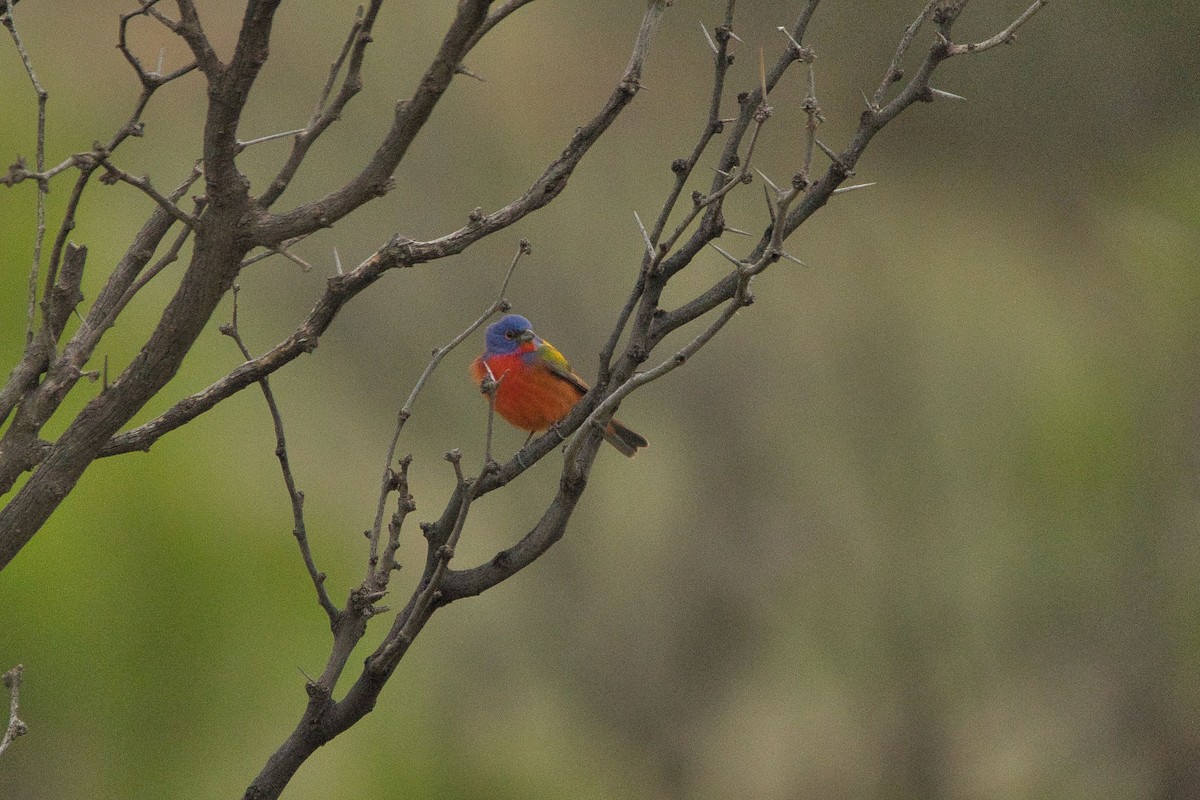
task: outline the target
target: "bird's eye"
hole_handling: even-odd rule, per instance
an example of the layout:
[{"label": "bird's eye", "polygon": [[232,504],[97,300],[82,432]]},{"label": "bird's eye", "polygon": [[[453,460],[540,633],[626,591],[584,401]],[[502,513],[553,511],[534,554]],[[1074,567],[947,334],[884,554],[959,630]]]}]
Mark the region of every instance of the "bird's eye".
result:
[{"label": "bird's eye", "polygon": [[509,330],[511,331],[506,331],[505,336],[508,339],[513,339],[515,335],[514,331]]}]

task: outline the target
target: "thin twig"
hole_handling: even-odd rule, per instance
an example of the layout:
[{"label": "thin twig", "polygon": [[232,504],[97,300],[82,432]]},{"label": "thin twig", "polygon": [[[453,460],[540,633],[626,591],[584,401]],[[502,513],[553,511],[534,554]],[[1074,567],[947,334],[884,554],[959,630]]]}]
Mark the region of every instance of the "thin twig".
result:
[{"label": "thin twig", "polygon": [[129,22],[137,16],[152,16],[172,30],[175,30],[173,22],[155,8],[159,0],[143,0],[140,8],[120,15],[119,22],[118,48],[136,72],[144,90],[152,91],[159,86],[196,69],[197,65],[195,61],[168,74],[161,74],[164,53],[161,49],[154,71],[147,71],[129,47],[127,33]]},{"label": "thin twig", "polygon": [[341,50],[330,67],[328,78],[318,98],[312,115],[310,119],[310,127],[317,122],[325,111],[328,101],[339,75],[366,22],[364,16],[364,7],[360,5],[356,8],[354,20],[344,42]]},{"label": "thin twig", "polygon": [[989,38],[980,42],[962,45],[958,44],[953,44],[948,47],[947,54],[951,56],[968,53],[975,53],[984,51],[1003,44],[1009,44],[1015,41],[1015,32],[1047,4],[1048,0],[1036,0],[1004,30]]},{"label": "thin twig", "polygon": [[397,507],[388,524],[388,541],[383,550],[382,556],[376,566],[372,585],[377,591],[386,588],[392,571],[400,568],[395,556],[400,546],[400,536],[404,521],[408,513],[416,509],[414,500],[409,491],[408,470],[413,458],[410,454],[399,460],[399,470],[394,473],[394,487],[397,497]]},{"label": "thin twig", "polygon": [[484,22],[473,35],[470,44],[471,48],[498,24],[520,8],[534,1],[532,0],[506,0],[490,11]]},{"label": "thin twig", "polygon": [[806,113],[805,138],[805,145],[801,175],[805,183],[809,182],[817,129],[819,125],[824,119],[816,96],[815,83],[815,73],[813,61],[810,60],[807,66],[807,94],[802,103],[801,109]]},{"label": "thin twig", "polygon": [[[130,281],[121,296],[107,316],[106,323],[115,319],[134,297],[152,280],[168,266],[177,260],[184,245],[194,230],[194,226],[183,226],[180,232],[165,254],[152,265],[137,275],[136,279]],[[166,198],[172,203],[177,203],[202,174],[200,162],[196,162],[189,176]],[[194,201],[192,217],[198,218],[207,203],[205,197],[197,197]]]},{"label": "thin twig", "polygon": [[[147,73],[125,44],[125,28],[131,18],[141,12],[132,12],[121,17],[121,49],[137,73],[142,84],[142,90],[128,119],[106,144],[95,144],[90,152],[75,154],[63,164],[48,171],[38,171],[47,179],[63,169],[64,165],[78,167],[79,173],[68,199],[49,256],[43,292],[48,293],[56,279],[56,275],[69,234],[76,226],[75,215],[82,200],[82,196],[96,170],[102,166],[110,167],[109,174],[121,180],[119,173],[107,160],[127,138],[141,136],[143,132],[141,117],[156,90],[196,68],[194,63],[176,70],[166,75]],[[163,206],[161,195],[150,194],[168,214],[177,219],[183,212],[172,205],[182,197],[182,192],[170,195],[168,206]],[[157,240],[140,242],[139,249],[147,260],[167,230],[162,229]],[[131,274],[119,270],[112,273],[109,280],[133,280]],[[193,172],[193,177],[186,182],[185,188],[199,177],[199,161]],[[145,9],[152,9],[156,0],[146,0],[143,4]],[[113,291],[123,291],[125,287],[112,284]],[[143,189],[150,186],[147,180]],[[150,247],[148,251],[141,248]]]},{"label": "thin twig", "polygon": [[[171,264],[177,261],[184,245],[194,230],[194,226],[182,226],[180,231],[166,252],[152,265],[148,268],[131,284],[121,302],[122,307],[147,284]],[[195,199],[195,209],[192,216],[198,216],[205,204],[204,198],[200,197]]]},{"label": "thin twig", "polygon": [[878,110],[882,103],[888,89],[891,85],[903,78],[903,73],[901,66],[904,57],[910,48],[918,31],[933,13],[938,4],[939,0],[930,0],[917,17],[907,28],[899,41],[893,58],[870,104],[871,110]]},{"label": "thin twig", "polygon": [[135,13],[144,13],[150,16],[159,22],[165,27],[173,32],[178,33],[178,23],[168,17],[155,7],[160,0],[139,0],[143,8]]},{"label": "thin twig", "polygon": [[502,382],[508,374],[507,370],[498,377],[493,373],[490,366],[484,360],[483,365],[487,377],[481,382],[481,390],[487,397],[489,408],[486,430],[484,464],[486,469],[495,463],[492,454],[496,395]]},{"label": "thin twig", "polygon": [[[326,612],[332,624],[337,620],[341,612],[331,599],[325,587],[326,574],[317,569],[308,540],[303,510],[304,494],[297,487],[290,466],[282,417],[267,378],[263,377],[259,383],[271,416],[276,438],[275,453],[279,462],[286,488],[292,505],[294,526],[293,533],[299,547],[304,563],[317,594],[318,602]],[[232,338],[245,359],[251,360],[252,356],[240,335],[238,327],[238,311],[237,298],[240,287],[235,284],[232,288],[232,310],[230,323],[220,326],[220,332]]]},{"label": "thin twig", "polygon": [[121,181],[137,188],[153,200],[178,221],[190,227],[195,225],[196,219],[181,209],[171,200],[157,191],[146,177],[136,177],[116,167],[106,158],[101,158],[100,162],[107,172],[101,178],[102,183],[110,184]]},{"label": "thin twig", "polygon": [[[371,30],[383,0],[372,0],[366,10],[361,5],[357,8],[354,21],[338,55],[331,65],[328,79],[319,96],[313,113],[306,127],[296,134],[289,157],[259,199],[264,208],[269,208],[287,189],[314,143],[341,115],[346,106],[362,87],[361,70],[367,45],[372,41]],[[331,93],[344,67],[345,71],[338,93],[330,100]]]},{"label": "thin twig", "polygon": [[18,664],[3,674],[2,681],[4,686],[10,694],[9,711],[9,720],[2,738],[0,736],[0,755],[2,755],[16,738],[28,732],[28,726],[18,717],[19,707],[19,693],[24,669],[23,665]]},{"label": "thin twig", "polygon": [[[13,3],[8,3],[0,16],[0,22],[10,33],[36,95],[38,108],[35,153],[36,171],[40,174],[45,168],[45,130],[48,93],[38,79],[30,57],[18,33],[13,15]],[[45,214],[45,197],[49,190],[48,181],[39,177],[36,204],[36,229],[28,288],[26,344],[31,344],[33,339],[41,256],[46,227]]]}]

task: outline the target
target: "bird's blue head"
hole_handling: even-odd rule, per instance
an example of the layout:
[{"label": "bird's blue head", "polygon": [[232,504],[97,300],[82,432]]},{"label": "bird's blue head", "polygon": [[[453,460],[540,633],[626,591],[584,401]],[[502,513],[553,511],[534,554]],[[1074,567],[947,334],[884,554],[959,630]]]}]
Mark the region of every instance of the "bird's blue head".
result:
[{"label": "bird's blue head", "polygon": [[531,323],[525,318],[516,314],[509,314],[487,328],[485,339],[487,355],[505,355],[517,352],[518,348],[526,342],[536,340]]}]

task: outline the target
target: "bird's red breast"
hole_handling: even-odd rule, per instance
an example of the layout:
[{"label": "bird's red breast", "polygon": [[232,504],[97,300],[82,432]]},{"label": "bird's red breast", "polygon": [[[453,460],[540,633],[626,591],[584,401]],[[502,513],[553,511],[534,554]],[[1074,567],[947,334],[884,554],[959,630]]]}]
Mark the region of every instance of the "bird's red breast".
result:
[{"label": "bird's red breast", "polygon": [[[488,368],[499,383],[495,398],[495,412],[516,428],[532,432],[545,430],[566,416],[584,393],[578,386],[553,372],[547,367],[537,362],[527,364],[524,353],[518,352],[487,357],[480,357],[471,364],[471,372],[476,382],[481,383],[487,376]],[[531,343],[521,349],[529,351],[534,349]]]}]

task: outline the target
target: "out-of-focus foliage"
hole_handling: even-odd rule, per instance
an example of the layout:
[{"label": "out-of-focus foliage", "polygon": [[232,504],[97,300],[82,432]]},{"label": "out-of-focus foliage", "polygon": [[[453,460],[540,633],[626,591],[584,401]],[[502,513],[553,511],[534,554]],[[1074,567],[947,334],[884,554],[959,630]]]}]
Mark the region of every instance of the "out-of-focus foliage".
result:
[{"label": "out-of-focus foliage", "polygon": [[[757,302],[686,368],[629,399],[621,413],[653,442],[634,462],[603,454],[567,537],[534,567],[496,590],[438,613],[368,720],[316,755],[293,782],[287,797],[590,798],[1180,798],[1200,795],[1200,551],[1200,303],[1197,105],[1192,4],[1050,4],[1012,47],[946,64],[939,85],[970,100],[918,107],[882,134],[855,178],[879,185],[835,199],[789,246],[810,268],[782,263],[756,283]],[[297,555],[262,398],[249,390],[144,453],[98,462],[45,529],[0,577],[0,669],[24,662],[23,715],[32,730],[0,760],[2,798],[236,797],[300,715],[304,676],[321,672],[329,634]],[[643,247],[632,214],[651,218],[704,117],[709,55],[696,21],[718,22],[719,4],[708,0],[671,9],[638,100],[584,165],[558,203],[449,264],[394,273],[344,312],[315,353],[272,379],[284,411],[316,556],[337,597],[360,579],[373,498],[394,414],[429,355],[486,306],[521,235],[534,244],[509,297],[588,376]],[[297,249],[319,267],[307,274],[280,258],[248,269],[241,282],[240,323],[252,349],[269,348],[308,309],[332,270],[332,249],[354,264],[396,231],[421,239],[454,229],[476,205],[491,210],[522,190],[607,94],[625,61],[641,2],[534,4],[503,25],[467,64],[488,80],[457,82],[398,176],[399,190]],[[117,3],[24,3],[17,18],[50,98],[50,162],[108,136],[129,112],[137,88],[115,49]],[[387,10],[369,54],[365,90],[314,156],[320,163],[285,201],[310,199],[356,168],[437,43],[450,4],[418,2]],[[828,4],[811,30],[827,142],[840,146],[918,4]],[[286,3],[242,138],[301,126],[353,13],[353,4]],[[481,458],[485,408],[465,375],[475,342],[435,374],[406,433],[420,518],[436,516],[451,485],[445,449]],[[202,84],[192,75],[152,104],[146,135],[118,153],[117,164],[166,188],[183,176],[196,156]],[[22,347],[33,186],[0,192],[0,355],[11,365]],[[463,565],[486,558],[527,529],[555,488],[550,462],[478,504],[457,555]],[[127,186],[93,189],[72,238],[90,246],[90,296],[150,205]],[[0,44],[0,159],[33,155],[33,95],[9,43]],[[775,3],[743,3],[733,91],[754,84],[760,43],[771,53],[794,11]],[[800,72],[777,91],[759,166],[781,178],[797,163]],[[151,414],[206,384],[239,361],[214,324]],[[972,4],[957,31],[962,40],[990,35],[1024,3]],[[185,55],[167,32],[145,23],[135,28],[143,59],[178,66]],[[141,319],[110,334],[110,369],[120,369],[154,319],[148,302]],[[202,7],[206,28],[227,48],[241,12],[228,0]],[[245,171],[261,183],[287,146],[274,143],[246,153]],[[735,227],[762,224],[758,187],[728,212]],[[695,288],[727,268],[715,253],[695,263]],[[68,192],[59,182],[49,196],[52,220]],[[500,452],[514,451],[522,436],[501,429]],[[414,527],[401,560],[422,557]]]}]

